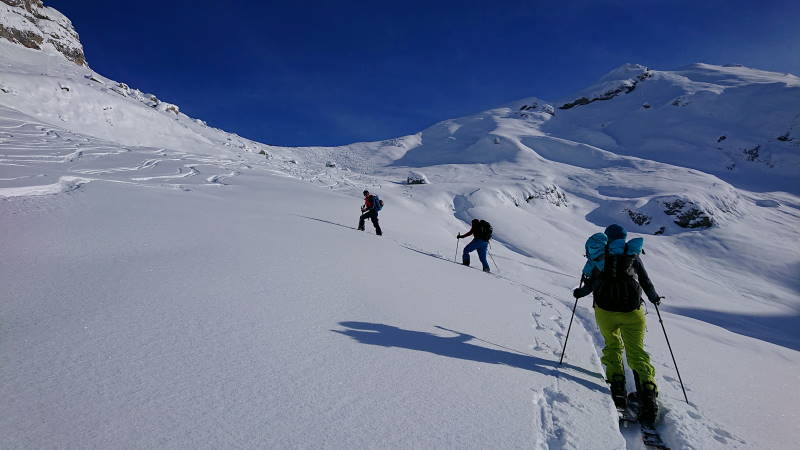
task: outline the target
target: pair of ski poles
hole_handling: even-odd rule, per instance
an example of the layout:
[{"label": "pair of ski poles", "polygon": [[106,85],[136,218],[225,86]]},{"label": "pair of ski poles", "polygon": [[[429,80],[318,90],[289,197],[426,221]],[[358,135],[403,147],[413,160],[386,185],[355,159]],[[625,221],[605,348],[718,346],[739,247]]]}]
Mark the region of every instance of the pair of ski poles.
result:
[{"label": "pair of ski poles", "polygon": [[[459,244],[460,244],[459,240],[461,239],[457,238],[457,244],[455,253],[454,258],[454,262],[458,262],[457,260]],[[487,251],[487,252],[492,260],[496,268],[498,273],[499,273],[499,266],[497,266],[496,262],[491,253],[492,252]],[[490,249],[491,247],[491,243],[489,243]]]},{"label": "pair of ski poles", "polygon": [[[675,366],[679,381],[684,395],[685,401],[689,404],[688,398],[674,355],[665,328],[658,306],[658,304],[654,303],[655,308],[660,322],[671,357]],[[567,343],[575,313],[578,302],[578,298],[576,297],[571,316],[561,356],[559,361],[559,365],[562,365]],[[584,280],[582,277],[580,285],[581,287],[583,284]]]}]

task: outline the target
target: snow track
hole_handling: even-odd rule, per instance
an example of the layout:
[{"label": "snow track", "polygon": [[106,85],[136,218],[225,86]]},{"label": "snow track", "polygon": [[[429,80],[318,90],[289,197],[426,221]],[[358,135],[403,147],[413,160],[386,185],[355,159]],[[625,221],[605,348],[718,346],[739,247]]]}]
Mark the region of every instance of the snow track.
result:
[{"label": "snow track", "polygon": [[[166,186],[186,188],[196,184],[221,185],[230,184],[231,180],[240,174],[244,164],[232,158],[213,158],[160,149],[133,147],[121,148],[116,144],[46,126],[13,110],[0,107],[0,129],[6,130],[0,137],[0,166],[14,167],[15,177],[4,177],[0,179],[0,197],[49,195],[69,192],[91,181],[122,182],[147,186],[162,184],[166,181],[180,180],[180,184],[167,184]],[[25,184],[31,181],[43,181],[58,175],[59,181],[49,184]],[[206,174],[205,178],[192,179],[200,174]]]}]

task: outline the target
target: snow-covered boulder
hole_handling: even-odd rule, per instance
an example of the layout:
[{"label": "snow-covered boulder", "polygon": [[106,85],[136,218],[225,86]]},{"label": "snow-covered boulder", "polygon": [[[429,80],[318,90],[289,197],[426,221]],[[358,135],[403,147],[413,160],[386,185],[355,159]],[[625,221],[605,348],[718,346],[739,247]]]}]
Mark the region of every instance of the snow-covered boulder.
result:
[{"label": "snow-covered boulder", "polygon": [[111,89],[112,91],[121,95],[125,97],[127,97],[131,94],[131,90],[129,86],[125,83],[119,83],[115,84]]},{"label": "snow-covered boulder", "polygon": [[431,184],[425,174],[417,171],[410,171],[407,177],[407,184],[411,185],[412,184]]},{"label": "snow-covered boulder", "polygon": [[165,102],[160,102],[157,108],[160,111],[173,113],[173,114],[177,115],[180,113],[180,109],[177,105]]},{"label": "snow-covered boulder", "polygon": [[103,84],[105,84],[104,81],[94,74],[88,74],[83,77],[86,79],[102,85]]},{"label": "snow-covered boulder", "polygon": [[526,193],[525,200],[527,203],[531,203],[537,200],[544,200],[555,206],[562,207],[566,207],[568,204],[568,200],[565,192],[562,191],[557,185],[553,184],[554,185],[534,186],[533,190]]}]

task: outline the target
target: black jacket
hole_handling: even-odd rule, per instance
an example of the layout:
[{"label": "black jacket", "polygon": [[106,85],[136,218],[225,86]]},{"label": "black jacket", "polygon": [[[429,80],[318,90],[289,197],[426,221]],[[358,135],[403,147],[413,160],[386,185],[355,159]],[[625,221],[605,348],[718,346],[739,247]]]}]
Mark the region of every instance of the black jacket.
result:
[{"label": "black jacket", "polygon": [[632,286],[636,291],[638,295],[630,299],[620,299],[608,294],[608,290],[602,289],[603,285],[603,274],[596,267],[593,271],[590,277],[583,277],[582,282],[582,286],[574,291],[575,298],[580,298],[592,293],[594,300],[594,304],[607,311],[620,312],[629,312],[638,308],[641,304],[641,294],[643,290],[650,301],[656,303],[659,301],[659,297],[647,273],[639,256],[636,255],[631,266],[632,273],[630,274],[634,280],[636,286]]},{"label": "black jacket", "polygon": [[489,239],[483,232],[481,225],[479,223],[475,225],[472,225],[470,230],[466,233],[460,236],[461,238],[465,238],[472,235],[474,236],[474,239],[488,241]]}]

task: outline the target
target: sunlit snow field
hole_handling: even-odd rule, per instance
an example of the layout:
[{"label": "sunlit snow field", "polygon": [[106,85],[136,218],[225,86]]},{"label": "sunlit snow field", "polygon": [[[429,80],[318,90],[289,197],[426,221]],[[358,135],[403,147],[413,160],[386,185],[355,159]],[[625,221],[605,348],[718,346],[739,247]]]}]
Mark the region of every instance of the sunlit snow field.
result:
[{"label": "sunlit snow field", "polygon": [[[6,232],[0,242],[0,278],[5,294],[0,306],[0,448],[642,448],[637,430],[619,428],[598,357],[601,344],[588,297],[579,302],[563,366],[558,366],[581,268],[585,238],[615,221],[646,240],[644,262],[664,302],[661,310],[691,403],[686,405],[655,311],[650,306],[648,344],[655,362],[663,407],[662,436],[672,448],[793,448],[800,414],[800,347],[798,141],[766,140],[787,130],[769,128],[771,123],[797,127],[800,84],[795,77],[747,69],[700,65],[674,72],[655,72],[630,94],[561,111],[535,98],[436,125],[414,136],[335,148],[278,148],[230,135],[179,113],[151,107],[135,94],[112,89],[117,83],[58,58],[0,42],[0,222]],[[491,248],[493,275],[457,265],[456,233],[465,232],[473,216],[490,220],[496,233]],[[695,203],[715,221],[711,229],[678,227],[661,205],[676,198]],[[379,194],[387,205],[381,213],[382,237],[355,230],[363,188]],[[627,65],[600,81],[600,90],[643,71]],[[653,137],[665,119],[696,124],[695,128]],[[745,131],[706,148],[697,143],[715,139],[732,123]],[[742,157],[737,141],[746,148],[763,138],[761,160]],[[431,184],[405,185],[411,170],[424,173]],[[636,225],[627,211],[649,215],[651,223]],[[778,109],[767,125],[761,120],[765,109]],[[715,120],[701,115],[713,106]]]}]

